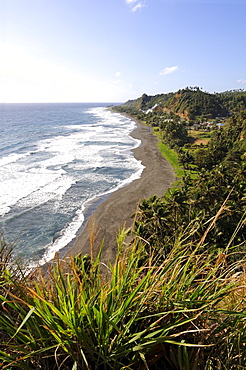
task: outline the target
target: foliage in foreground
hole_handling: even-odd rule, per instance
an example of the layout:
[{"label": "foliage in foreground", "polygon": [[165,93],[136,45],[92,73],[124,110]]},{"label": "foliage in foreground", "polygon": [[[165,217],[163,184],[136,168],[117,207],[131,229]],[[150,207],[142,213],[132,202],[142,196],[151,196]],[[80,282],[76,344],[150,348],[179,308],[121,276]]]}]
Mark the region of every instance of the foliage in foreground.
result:
[{"label": "foliage in foreground", "polygon": [[152,252],[146,259],[146,244],[136,236],[131,244],[125,244],[126,231],[122,231],[118,238],[118,254],[114,264],[106,266],[100,262],[100,253],[94,261],[88,256],[79,256],[68,261],[57,260],[52,266],[48,266],[46,272],[36,271],[28,276],[12,274],[7,265],[2,265],[1,272],[0,299],[1,303],[0,310],[0,365],[1,369],[127,369],[236,369],[246,367],[245,337],[246,333],[244,302],[244,260],[227,267],[225,256],[220,254],[215,261],[208,253],[202,252],[198,243],[192,245],[185,242],[185,237],[177,239],[171,252],[160,265]]}]

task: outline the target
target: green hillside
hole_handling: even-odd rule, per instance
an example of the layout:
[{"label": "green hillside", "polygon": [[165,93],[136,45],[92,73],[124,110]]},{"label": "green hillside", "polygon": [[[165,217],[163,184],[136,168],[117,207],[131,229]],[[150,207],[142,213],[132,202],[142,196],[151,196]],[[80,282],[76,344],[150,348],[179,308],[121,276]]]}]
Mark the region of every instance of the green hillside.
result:
[{"label": "green hillside", "polygon": [[171,112],[188,121],[203,117],[204,120],[219,117],[227,117],[231,113],[229,112],[246,108],[246,93],[242,90],[229,91],[222,93],[216,93],[212,94],[204,91],[198,87],[188,87],[184,89],[181,89],[174,93],[160,94],[152,96],[145,94],[134,100],[130,100],[120,106],[116,107],[118,111],[127,111],[130,113],[140,111],[145,112],[149,110],[157,111],[159,110],[167,113]]},{"label": "green hillside", "polygon": [[216,94],[218,98],[227,109],[231,112],[238,112],[246,109],[246,91],[245,91],[241,89],[239,90],[227,91],[220,93]]}]

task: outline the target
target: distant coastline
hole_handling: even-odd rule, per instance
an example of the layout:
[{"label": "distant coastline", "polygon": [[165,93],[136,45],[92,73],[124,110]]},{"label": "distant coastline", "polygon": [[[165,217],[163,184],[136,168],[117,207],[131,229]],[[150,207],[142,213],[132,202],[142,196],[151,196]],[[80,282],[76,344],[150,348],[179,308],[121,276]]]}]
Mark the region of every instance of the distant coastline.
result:
[{"label": "distant coastline", "polygon": [[172,184],[176,180],[173,168],[167,160],[162,157],[158,147],[158,138],[152,134],[149,127],[144,125],[135,119],[137,127],[131,134],[133,138],[141,140],[141,145],[133,150],[134,155],[136,159],[140,160],[145,167],[140,178],[133,181],[128,185],[123,187],[105,197],[100,197],[90,204],[85,213],[85,219],[87,219],[80,231],[73,245],[68,245],[64,250],[67,256],[74,256],[80,253],[85,254],[90,254],[91,249],[90,242],[90,235],[94,235],[95,239],[93,243],[93,247],[95,254],[99,249],[102,242],[104,240],[103,257],[103,261],[114,260],[116,252],[116,236],[119,229],[125,227],[131,227],[133,220],[132,216],[136,210],[139,202],[142,199],[148,198],[154,195],[163,196],[165,192]]}]

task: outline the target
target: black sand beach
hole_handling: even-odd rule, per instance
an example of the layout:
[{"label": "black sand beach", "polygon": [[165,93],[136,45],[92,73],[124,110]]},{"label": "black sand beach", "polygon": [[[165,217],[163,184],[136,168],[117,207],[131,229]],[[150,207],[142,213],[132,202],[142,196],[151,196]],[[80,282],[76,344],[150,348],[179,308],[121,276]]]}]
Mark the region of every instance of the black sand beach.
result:
[{"label": "black sand beach", "polygon": [[141,145],[133,150],[135,158],[142,161],[142,163],[145,167],[140,178],[133,181],[133,182],[109,195],[105,201],[101,203],[91,216],[80,234],[76,239],[74,246],[68,250],[67,255],[75,256],[80,253],[85,254],[90,254],[91,246],[90,237],[96,237],[93,243],[93,249],[96,254],[101,244],[102,240],[104,240],[103,256],[102,257],[104,261],[113,260],[116,252],[116,237],[118,230],[125,226],[129,228],[133,222],[132,214],[136,211],[139,201],[144,198],[148,198],[154,195],[162,196],[171,185],[175,179],[175,174],[169,162],[162,157],[158,148],[158,139],[150,131],[150,127],[137,123],[138,127],[131,133],[132,137],[141,140]]}]

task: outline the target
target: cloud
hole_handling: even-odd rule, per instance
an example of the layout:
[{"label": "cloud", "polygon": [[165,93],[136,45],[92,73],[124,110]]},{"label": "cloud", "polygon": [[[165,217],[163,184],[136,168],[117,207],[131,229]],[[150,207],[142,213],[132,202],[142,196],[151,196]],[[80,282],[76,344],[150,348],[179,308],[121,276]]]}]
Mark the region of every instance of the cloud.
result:
[{"label": "cloud", "polygon": [[236,81],[238,82],[236,83],[239,83],[246,84],[246,79],[240,79]]},{"label": "cloud", "polygon": [[118,78],[116,79],[118,80],[113,81],[113,84],[117,84],[121,83],[121,79],[119,78],[123,75],[122,74],[121,72],[117,72],[113,75]]},{"label": "cloud", "polygon": [[134,12],[145,7],[146,7],[145,1],[143,0],[125,0],[126,2],[130,7],[132,12]]},{"label": "cloud", "polygon": [[160,75],[167,75],[177,71],[178,69],[179,71],[179,67],[178,66],[175,66],[171,67],[165,67],[160,73]]},{"label": "cloud", "polygon": [[146,6],[143,2],[139,2],[137,5],[132,8],[132,12],[136,12],[135,11],[144,7],[146,7]]}]

